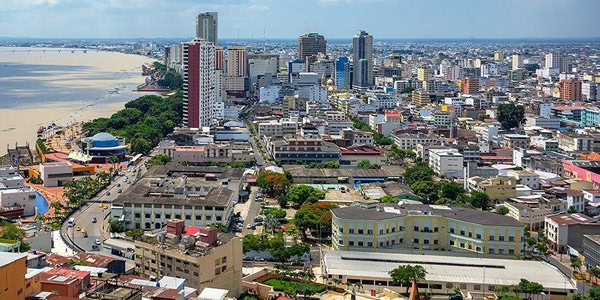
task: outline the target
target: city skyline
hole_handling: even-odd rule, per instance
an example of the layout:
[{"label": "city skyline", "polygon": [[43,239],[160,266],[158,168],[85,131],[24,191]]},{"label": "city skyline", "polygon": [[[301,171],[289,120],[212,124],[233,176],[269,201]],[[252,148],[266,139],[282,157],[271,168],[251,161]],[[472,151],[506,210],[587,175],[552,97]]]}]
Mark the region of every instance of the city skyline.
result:
[{"label": "city skyline", "polygon": [[174,1],[156,0],[113,0],[109,1],[87,0],[32,0],[26,1],[0,0],[0,25],[3,29],[2,37],[61,38],[186,38],[195,36],[195,19],[198,13],[205,11],[219,12],[219,36],[225,39],[260,39],[295,38],[307,32],[317,32],[329,39],[351,38],[358,30],[365,30],[378,39],[418,39],[461,38],[498,39],[527,38],[590,38],[600,37],[595,30],[600,22],[593,14],[600,9],[600,2],[587,0],[494,0],[488,1],[464,0],[459,3],[446,1],[388,0],[288,0],[284,1],[266,0]]}]

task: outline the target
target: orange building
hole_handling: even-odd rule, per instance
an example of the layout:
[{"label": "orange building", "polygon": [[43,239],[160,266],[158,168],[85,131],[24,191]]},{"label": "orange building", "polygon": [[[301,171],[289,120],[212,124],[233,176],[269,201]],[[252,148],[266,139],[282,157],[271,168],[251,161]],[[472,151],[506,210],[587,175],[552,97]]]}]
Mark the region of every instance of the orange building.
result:
[{"label": "orange building", "polygon": [[582,97],[582,82],[578,80],[571,79],[567,79],[560,82],[560,96],[562,101],[581,101]]},{"label": "orange building", "polygon": [[463,80],[462,87],[462,93],[471,95],[478,94],[479,94],[480,89],[480,85],[479,78],[466,78]]},{"label": "orange building", "polygon": [[29,269],[26,267],[27,255],[26,253],[2,253],[0,256],[0,300],[24,300],[25,297],[40,291],[40,270],[34,269]]},{"label": "orange building", "polygon": [[81,290],[82,280],[74,276],[52,275],[45,274],[41,281],[41,287],[42,291],[52,292],[55,291],[59,296],[68,297],[78,297]]}]

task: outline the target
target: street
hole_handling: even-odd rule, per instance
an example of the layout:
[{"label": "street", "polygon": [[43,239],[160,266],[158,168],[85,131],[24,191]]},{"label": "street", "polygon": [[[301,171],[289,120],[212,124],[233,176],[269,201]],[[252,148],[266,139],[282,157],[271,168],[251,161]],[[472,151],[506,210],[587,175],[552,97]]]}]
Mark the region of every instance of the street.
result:
[{"label": "street", "polygon": [[252,191],[249,197],[249,206],[245,220],[244,220],[242,232],[243,235],[248,234],[254,234],[255,230],[251,229],[247,229],[247,225],[250,224],[255,224],[254,219],[258,214],[260,210],[260,206],[261,202],[259,201],[255,201],[256,191],[256,189],[252,189]]},{"label": "street", "polygon": [[249,140],[252,146],[256,159],[256,163],[258,167],[260,167],[264,166],[265,162],[257,146],[253,136],[251,136]]},{"label": "street", "polygon": [[[66,221],[61,227],[61,234],[77,247],[86,251],[92,250],[97,238],[100,243],[104,241],[103,231],[107,229],[108,223],[108,219],[104,220],[110,213],[110,203],[120,195],[119,190],[123,192],[134,184],[139,170],[140,176],[147,172],[145,165],[146,160],[150,157],[145,157],[137,166],[121,170],[121,175],[115,176],[110,184],[97,195],[93,202],[84,203],[80,209],[70,217],[75,218],[75,223],[73,227],[69,227]],[[84,237],[82,232],[76,230],[77,226],[86,230],[88,237]],[[99,206],[104,202],[109,208],[103,208]],[[101,244],[96,249],[101,249]],[[96,222],[92,222],[95,216]],[[127,183],[125,179],[127,176]]]}]

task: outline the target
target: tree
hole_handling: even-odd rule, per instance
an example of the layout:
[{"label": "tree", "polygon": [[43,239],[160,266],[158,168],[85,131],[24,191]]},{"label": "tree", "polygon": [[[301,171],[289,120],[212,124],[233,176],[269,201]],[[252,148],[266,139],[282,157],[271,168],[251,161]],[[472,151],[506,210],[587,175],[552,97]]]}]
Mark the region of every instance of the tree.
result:
[{"label": "tree", "polygon": [[587,270],[588,274],[589,274],[593,277],[598,278],[596,279],[600,278],[600,268],[596,266],[597,267],[592,267],[591,269]]},{"label": "tree", "polygon": [[115,219],[110,219],[109,222],[109,231],[112,233],[119,233],[124,231],[124,227],[122,223]]},{"label": "tree", "polygon": [[283,219],[285,218],[287,213],[284,210],[276,208],[270,208],[266,210],[262,213],[266,216],[272,215],[277,219]]},{"label": "tree", "polygon": [[571,264],[570,262],[571,267],[575,269],[581,273],[581,268],[583,264],[583,263],[580,257],[578,256],[574,256],[576,257],[571,257],[570,260]]},{"label": "tree", "polygon": [[332,204],[318,202],[316,203],[304,203],[295,214],[293,222],[305,238],[307,229],[321,234],[321,237],[327,237],[331,235],[331,222],[332,218],[331,209],[337,208],[337,206]]},{"label": "tree", "polygon": [[257,185],[261,187],[266,193],[273,195],[278,195],[287,191],[291,183],[287,178],[285,174],[278,173],[271,171],[266,171],[260,173],[257,177]]},{"label": "tree", "polygon": [[169,155],[163,154],[159,154],[152,156],[146,163],[148,168],[152,167],[153,166],[157,166],[164,165],[171,161],[171,157]]},{"label": "tree", "polygon": [[26,235],[24,230],[12,223],[5,221],[1,223],[0,224],[0,230],[1,234],[0,238],[10,240],[15,240],[19,241],[23,239]]},{"label": "tree", "polygon": [[509,213],[509,209],[507,207],[503,206],[499,207],[496,211],[496,213],[501,215],[505,215]]},{"label": "tree", "polygon": [[369,160],[360,160],[357,164],[357,166],[358,168],[367,169],[371,166],[371,164]]},{"label": "tree", "polygon": [[483,192],[473,192],[470,198],[470,205],[476,208],[480,208],[483,210],[488,210],[490,201],[488,194]]},{"label": "tree", "polygon": [[127,230],[126,234],[129,238],[130,237],[135,240],[139,240],[143,237],[144,233],[144,231],[140,229],[133,229],[128,231]]},{"label": "tree", "polygon": [[325,192],[319,189],[316,189],[310,186],[306,185],[296,185],[289,189],[286,195],[287,200],[301,205],[305,203],[313,203],[325,198]]},{"label": "tree", "polygon": [[131,142],[131,151],[135,153],[146,153],[152,149],[152,146],[150,142],[144,138],[139,137],[141,138],[134,138]]},{"label": "tree", "polygon": [[438,194],[439,190],[437,183],[432,181],[419,181],[414,183],[410,186],[414,193],[422,199],[424,203],[428,204],[432,204],[436,202],[439,198]]},{"label": "tree", "polygon": [[379,199],[379,202],[382,203],[397,203],[401,200],[398,198],[397,198],[389,196],[385,196]]},{"label": "tree", "polygon": [[577,213],[577,208],[576,210],[575,206],[570,206],[568,209],[568,213]]},{"label": "tree", "polygon": [[544,287],[540,284],[536,282],[529,281],[526,279],[521,279],[517,287],[518,292],[526,295],[526,299],[530,300],[532,299],[532,295],[539,294],[543,291]]},{"label": "tree", "polygon": [[524,116],[524,107],[521,105],[517,105],[513,103],[508,104],[500,104],[498,107],[498,113],[497,118],[501,125],[503,129],[508,130],[518,127],[525,121]]},{"label": "tree", "polygon": [[404,175],[404,180],[406,184],[410,186],[415,183],[421,181],[433,181],[433,170],[423,163],[418,163],[412,167],[406,168]]},{"label": "tree", "polygon": [[448,181],[444,180],[439,182],[440,188],[440,198],[443,198],[456,199],[459,195],[464,193],[464,188],[459,184],[453,181]]},{"label": "tree", "polygon": [[388,273],[392,279],[393,283],[396,285],[402,285],[406,287],[406,292],[408,292],[410,285],[413,281],[418,282],[424,280],[426,276],[427,272],[422,266],[418,265],[402,265],[392,270]]},{"label": "tree", "polygon": [[272,233],[274,229],[279,227],[280,226],[280,222],[278,218],[274,215],[270,214],[272,215],[266,215],[264,224],[267,229],[271,229],[271,231]]}]

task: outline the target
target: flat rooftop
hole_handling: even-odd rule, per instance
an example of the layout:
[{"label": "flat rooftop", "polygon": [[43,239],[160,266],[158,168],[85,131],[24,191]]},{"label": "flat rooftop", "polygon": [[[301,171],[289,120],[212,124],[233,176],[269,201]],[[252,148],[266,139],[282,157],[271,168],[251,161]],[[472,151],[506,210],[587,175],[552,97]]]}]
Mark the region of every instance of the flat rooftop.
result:
[{"label": "flat rooftop", "polygon": [[388,272],[401,265],[422,265],[427,272],[426,280],[430,282],[444,282],[482,284],[485,277],[485,285],[500,285],[504,286],[517,285],[522,278],[542,284],[545,289],[563,290],[576,289],[575,285],[556,268],[548,263],[536,261],[493,259],[466,257],[451,257],[444,255],[419,255],[363,252],[343,251],[327,251],[323,251],[324,272],[333,275],[344,275],[354,278],[383,278],[390,279]]},{"label": "flat rooftop", "polygon": [[404,173],[404,168],[397,166],[384,166],[380,169],[358,169],[354,168],[350,169],[319,169],[307,168],[301,165],[286,165],[283,170],[290,172],[293,177],[311,177],[315,178],[332,177],[355,177],[359,178],[364,177],[370,178],[391,177],[401,177]]}]

